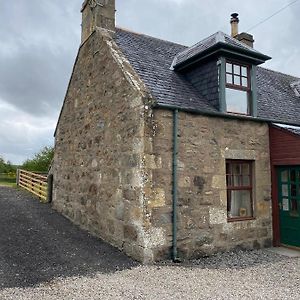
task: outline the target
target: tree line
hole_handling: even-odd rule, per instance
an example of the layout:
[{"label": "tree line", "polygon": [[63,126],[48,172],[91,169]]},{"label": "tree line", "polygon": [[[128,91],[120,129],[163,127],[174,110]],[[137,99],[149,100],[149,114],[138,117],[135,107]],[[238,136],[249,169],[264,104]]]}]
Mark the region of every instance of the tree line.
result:
[{"label": "tree line", "polygon": [[23,169],[29,171],[44,172],[48,172],[48,170],[51,164],[54,154],[54,148],[52,147],[44,147],[37,153],[33,156],[33,158],[28,159],[21,165],[14,165],[9,161],[5,161],[1,156],[0,159],[0,173],[8,174],[15,173],[16,173],[17,168]]},{"label": "tree line", "polygon": [[4,174],[15,173],[16,171],[16,166],[12,165],[13,164],[9,161],[5,161],[1,156],[0,158],[0,173],[6,173]]}]

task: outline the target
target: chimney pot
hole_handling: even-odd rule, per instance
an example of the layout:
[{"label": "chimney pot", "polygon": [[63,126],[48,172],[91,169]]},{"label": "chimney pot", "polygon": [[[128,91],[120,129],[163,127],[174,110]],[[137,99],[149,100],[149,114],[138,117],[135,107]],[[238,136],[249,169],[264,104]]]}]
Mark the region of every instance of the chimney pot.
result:
[{"label": "chimney pot", "polygon": [[238,26],[239,22],[238,13],[232,13],[231,16],[231,21],[230,19],[231,27],[231,36],[234,37],[237,35],[238,35]]}]

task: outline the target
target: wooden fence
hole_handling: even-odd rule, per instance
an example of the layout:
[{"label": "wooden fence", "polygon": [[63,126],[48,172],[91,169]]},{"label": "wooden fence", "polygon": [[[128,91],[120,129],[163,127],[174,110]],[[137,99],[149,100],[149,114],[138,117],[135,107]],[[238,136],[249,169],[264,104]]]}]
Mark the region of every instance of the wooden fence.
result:
[{"label": "wooden fence", "polygon": [[45,174],[36,173],[23,170],[19,169],[17,173],[17,185],[23,188],[37,196],[43,201],[47,202],[47,191],[48,187],[47,180],[47,175]]}]

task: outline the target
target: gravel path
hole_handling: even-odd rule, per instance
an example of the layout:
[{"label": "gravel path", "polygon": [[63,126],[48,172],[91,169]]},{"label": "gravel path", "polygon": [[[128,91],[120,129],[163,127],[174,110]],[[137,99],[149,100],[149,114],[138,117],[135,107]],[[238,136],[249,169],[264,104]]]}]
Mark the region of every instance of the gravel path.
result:
[{"label": "gravel path", "polygon": [[22,289],[7,289],[0,291],[0,299],[47,299],[51,300],[62,299],[66,300],[77,299],[110,299],[115,300],[132,299],[147,299],[151,300],[166,299],[263,299],[300,299],[300,259],[282,257],[265,250],[249,252],[227,253],[203,260],[177,266],[169,265],[139,266],[131,269],[108,274],[98,273],[93,276],[74,277],[63,279],[57,279],[34,288]]},{"label": "gravel path", "polygon": [[11,188],[0,187],[0,289],[14,287],[26,287],[34,285],[60,277],[64,277],[90,275],[98,272],[107,273],[125,269],[138,265],[119,251],[105,243],[91,236],[74,225],[68,220],[53,210],[50,205],[39,203],[38,199],[33,198],[29,193],[19,190]]},{"label": "gravel path", "polygon": [[[19,246],[28,250],[23,251],[3,245],[3,226],[9,227],[2,220],[6,213],[0,212],[0,224],[1,228],[0,239],[0,281],[5,283],[0,292],[0,299],[35,299],[55,300],[92,299],[110,300],[137,299],[161,300],[168,299],[295,299],[300,300],[300,259],[281,256],[266,250],[261,250],[242,252],[232,252],[177,265],[169,263],[150,266],[141,266],[134,263],[117,251],[100,241],[89,236],[72,225],[66,220],[50,210],[50,207],[41,205],[22,193],[15,191],[15,201],[8,196],[13,192],[0,188],[0,206],[1,212],[5,207],[6,212],[12,219],[12,224],[20,222],[17,212],[22,208],[24,220],[32,226],[37,223],[40,232],[38,238],[46,230],[46,236],[36,249],[41,257],[47,260],[41,266],[24,254],[31,249],[27,244],[35,247],[28,234]],[[14,279],[14,274],[19,273],[23,279],[27,277],[21,271],[24,264],[29,268],[28,258],[33,265],[39,275],[32,280],[37,285],[24,284],[19,280]],[[21,239],[28,228],[19,230],[13,225],[9,232]],[[17,255],[7,254],[2,257],[5,249],[9,251],[19,251]],[[13,213],[9,207],[13,206],[10,202],[16,203],[17,210]],[[18,261],[18,267],[14,267],[11,257]],[[18,260],[19,255],[23,256],[23,260]],[[48,234],[47,228],[52,228]],[[4,205],[7,201],[11,205]],[[37,260],[42,262],[38,255]],[[34,270],[29,272],[32,276]],[[54,247],[56,251],[50,251]],[[42,217],[43,221],[37,219]]]}]

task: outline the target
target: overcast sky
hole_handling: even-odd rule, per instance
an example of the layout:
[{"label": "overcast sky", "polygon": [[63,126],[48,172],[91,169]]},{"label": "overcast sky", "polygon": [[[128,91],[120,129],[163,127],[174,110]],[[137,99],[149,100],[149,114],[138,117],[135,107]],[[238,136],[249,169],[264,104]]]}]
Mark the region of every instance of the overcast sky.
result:
[{"label": "overcast sky", "polygon": [[[53,144],[53,134],[80,42],[81,22],[80,8],[83,0],[2,0],[0,4],[0,156],[19,164],[31,156],[44,146]],[[249,1],[225,0],[116,0],[117,26],[187,45],[191,45],[219,30],[230,33],[229,19],[232,12],[238,12],[240,16],[240,31],[245,31],[295,0],[253,0]],[[255,40],[255,48],[273,58],[265,67],[300,77],[300,0],[280,13],[251,31]]]}]

